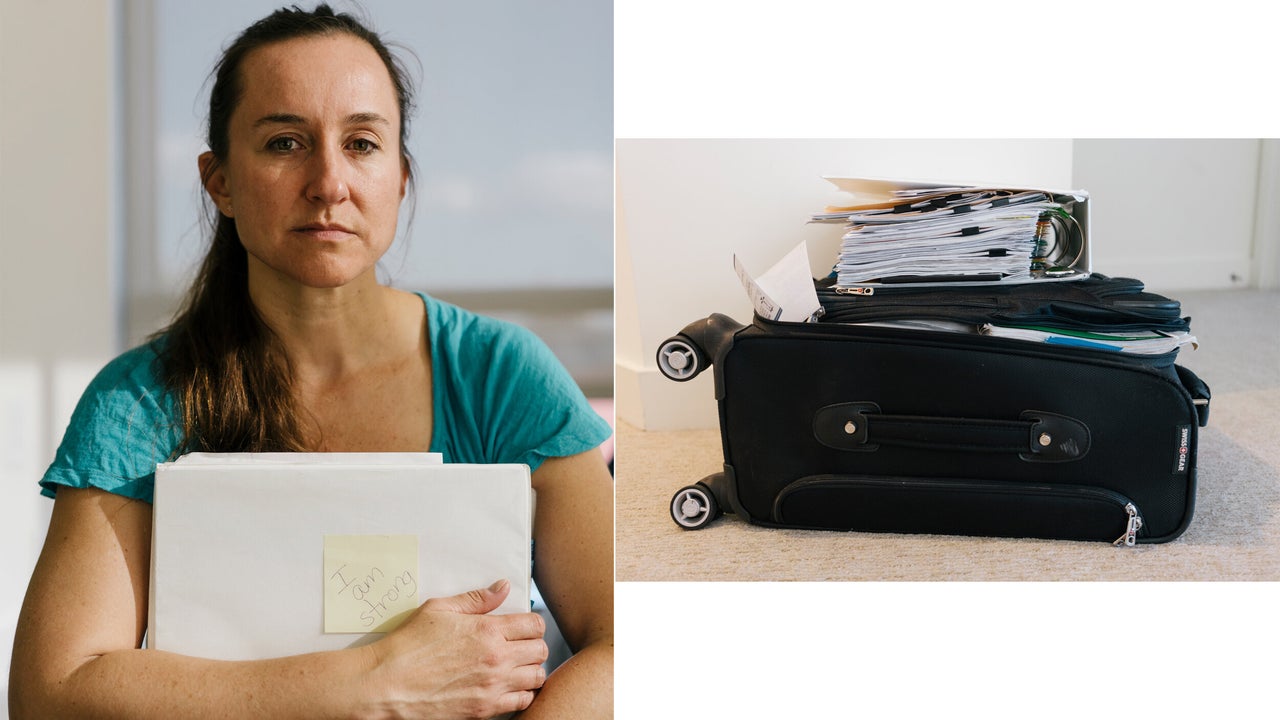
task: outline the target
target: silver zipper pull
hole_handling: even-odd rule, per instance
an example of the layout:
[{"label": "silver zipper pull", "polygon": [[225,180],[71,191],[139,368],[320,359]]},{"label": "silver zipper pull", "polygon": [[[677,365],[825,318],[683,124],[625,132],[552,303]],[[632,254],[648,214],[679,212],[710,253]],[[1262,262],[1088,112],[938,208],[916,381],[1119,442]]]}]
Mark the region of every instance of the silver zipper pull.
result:
[{"label": "silver zipper pull", "polygon": [[874,288],[868,287],[836,287],[835,290],[838,294],[849,295],[856,295],[869,296],[874,294]]},{"label": "silver zipper pull", "polygon": [[1136,543],[1136,536],[1137,532],[1142,526],[1142,519],[1138,513],[1136,506],[1132,503],[1127,503],[1124,509],[1128,515],[1127,525],[1125,534],[1112,543],[1116,546],[1123,544],[1132,548]]}]

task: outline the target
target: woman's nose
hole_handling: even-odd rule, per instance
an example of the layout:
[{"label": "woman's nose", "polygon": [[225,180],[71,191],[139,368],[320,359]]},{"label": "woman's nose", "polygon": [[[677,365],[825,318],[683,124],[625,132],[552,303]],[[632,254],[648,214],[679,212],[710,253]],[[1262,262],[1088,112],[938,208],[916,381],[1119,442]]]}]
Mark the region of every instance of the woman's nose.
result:
[{"label": "woman's nose", "polygon": [[345,156],[340,149],[332,149],[322,146],[311,153],[308,163],[309,176],[306,191],[308,199],[328,205],[341,203],[349,198],[349,188],[346,174],[349,169]]}]

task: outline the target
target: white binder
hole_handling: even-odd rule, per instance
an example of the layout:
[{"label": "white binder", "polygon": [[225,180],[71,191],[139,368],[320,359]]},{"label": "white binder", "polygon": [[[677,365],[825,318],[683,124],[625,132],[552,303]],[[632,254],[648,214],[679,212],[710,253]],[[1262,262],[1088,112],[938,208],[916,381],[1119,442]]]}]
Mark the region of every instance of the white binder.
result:
[{"label": "white binder", "polygon": [[[848,210],[854,207],[875,207],[886,208],[910,201],[895,193],[921,193],[926,196],[940,192],[954,192],[992,190],[1042,193],[1061,205],[1070,223],[1063,230],[1062,250],[1071,249],[1055,261],[1067,268],[1058,272],[1036,273],[1029,277],[986,280],[912,281],[911,288],[997,284],[1007,285],[1034,282],[1073,281],[1089,277],[1093,271],[1090,248],[1089,193],[1084,190],[1068,190],[1000,185],[858,177],[827,177],[827,180],[840,190],[851,194],[852,201],[847,208],[828,208],[826,213],[815,214],[811,220],[817,222],[837,222],[840,209]],[[873,289],[883,285],[880,281],[850,282],[852,288]]]},{"label": "white binder", "polygon": [[[343,631],[326,630],[326,603],[332,612],[355,600],[370,619],[384,620],[394,602],[415,606],[429,598],[447,596],[509,580],[513,589],[497,613],[530,611],[532,495],[528,466],[442,464],[434,454],[292,454],[195,454],[156,467],[147,647],[199,657],[232,660],[259,659],[356,646],[383,636],[351,625]],[[339,548],[370,564],[362,570],[358,563],[337,573],[325,562],[336,557]],[[416,564],[402,556],[380,555],[387,540],[400,549],[414,548]],[[364,622],[348,612],[348,624]]]}]

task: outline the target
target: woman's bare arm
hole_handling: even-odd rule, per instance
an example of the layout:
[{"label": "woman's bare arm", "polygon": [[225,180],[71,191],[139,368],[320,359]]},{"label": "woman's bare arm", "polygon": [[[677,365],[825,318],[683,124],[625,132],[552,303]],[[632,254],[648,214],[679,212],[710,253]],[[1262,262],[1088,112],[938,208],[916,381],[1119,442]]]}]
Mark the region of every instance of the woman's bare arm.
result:
[{"label": "woman's bare arm", "polygon": [[481,717],[525,708],[542,679],[538,664],[546,655],[540,618],[532,614],[496,616],[481,615],[501,603],[508,589],[502,586],[427,602],[403,627],[380,641],[360,648],[252,662],[211,661],[138,648],[146,624],[151,522],[151,506],[96,490],[62,489],[57,498],[46,543],[28,589],[15,638],[9,697],[11,718],[230,718]]},{"label": "woman's bare arm", "polygon": [[550,676],[531,707],[521,717],[525,720],[540,718],[605,718],[613,715],[613,483],[599,450],[592,450],[575,456],[547,459],[532,476],[537,495],[535,526],[535,579],[561,631],[575,654]]}]

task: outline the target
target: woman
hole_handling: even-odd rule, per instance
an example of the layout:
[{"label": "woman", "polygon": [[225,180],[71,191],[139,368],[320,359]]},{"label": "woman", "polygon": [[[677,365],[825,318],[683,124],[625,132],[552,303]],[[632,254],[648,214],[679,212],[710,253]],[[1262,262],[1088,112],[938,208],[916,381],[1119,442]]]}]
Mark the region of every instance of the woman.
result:
[{"label": "woman", "polygon": [[[184,308],[167,331],[109,364],[87,389],[42,486],[55,500],[50,529],[18,623],[9,703],[13,718],[379,717],[418,718],[485,717],[524,709],[524,717],[603,717],[612,713],[612,484],[597,446],[609,433],[546,349],[525,331],[377,283],[374,266],[394,239],[399,207],[412,176],[404,129],[412,98],[404,73],[381,41],[352,18],[320,5],[315,11],[281,10],[251,27],[223,54],[210,97],[209,150],[198,159],[202,183],[218,214],[212,245]],[[430,599],[399,629],[362,648],[251,662],[219,662],[139,649],[145,629],[154,464],[188,451],[281,451],[442,451],[447,462],[528,462],[537,496],[534,577],[575,655],[548,678],[539,666],[547,654],[541,619],[532,613],[489,617],[510,589],[504,582],[455,597]]]}]

